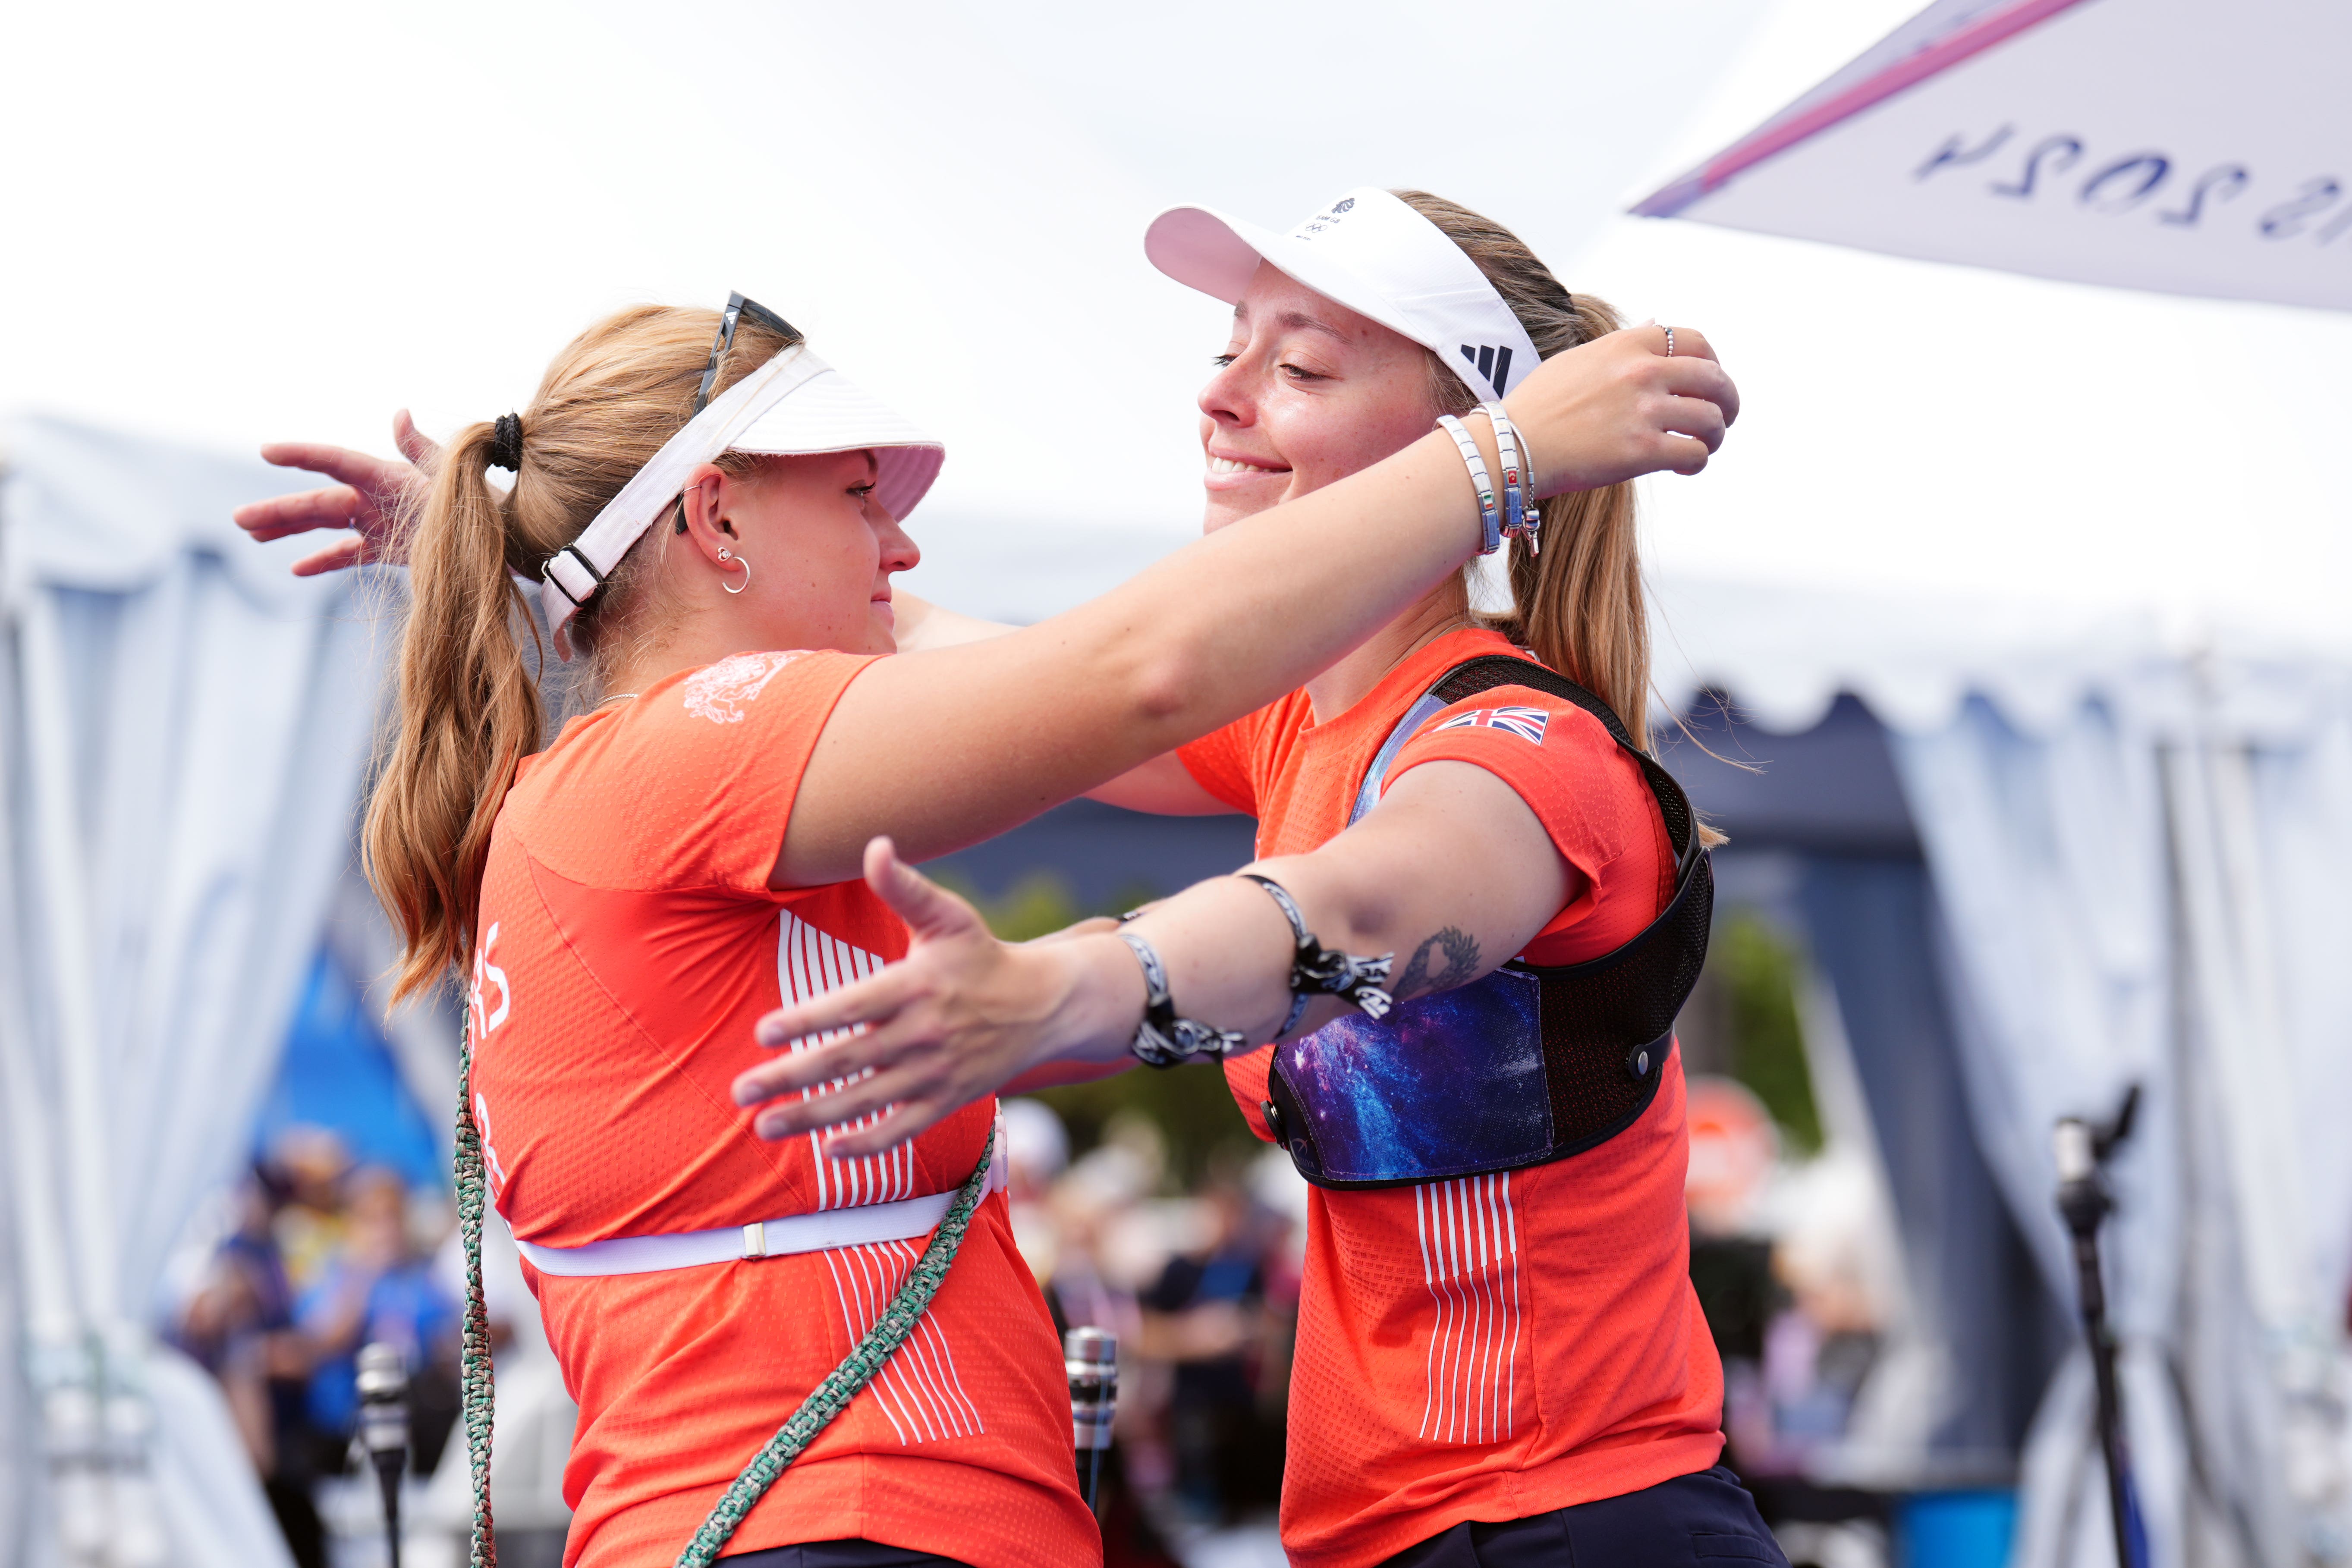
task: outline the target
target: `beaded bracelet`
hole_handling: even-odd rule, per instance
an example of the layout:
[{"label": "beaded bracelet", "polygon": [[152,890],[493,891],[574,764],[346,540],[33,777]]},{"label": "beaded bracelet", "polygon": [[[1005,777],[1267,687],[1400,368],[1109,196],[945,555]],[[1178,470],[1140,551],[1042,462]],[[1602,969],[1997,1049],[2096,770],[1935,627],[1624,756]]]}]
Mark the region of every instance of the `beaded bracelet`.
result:
[{"label": "beaded bracelet", "polygon": [[1450,414],[1438,417],[1437,424],[1454,438],[1468,469],[1481,509],[1483,533],[1480,554],[1492,554],[1500,547],[1502,536],[1501,519],[1496,504],[1494,486],[1476,443],[1460,419]]},{"label": "beaded bracelet", "polygon": [[1523,470],[1521,447],[1517,433],[1499,400],[1480,405],[1480,411],[1487,414],[1496,439],[1503,473],[1505,505],[1501,532],[1506,539],[1524,533],[1528,538],[1531,555],[1539,552],[1540,510],[1522,480]]},{"label": "beaded bracelet", "polygon": [[1393,997],[1383,988],[1390,977],[1394,953],[1366,958],[1324,948],[1307,928],[1295,900],[1276,882],[1257,873],[1243,872],[1238,875],[1263,887],[1275,900],[1291,927],[1296,946],[1289,984],[1295,1000],[1276,1039],[1291,1033],[1315,995],[1339,995],[1375,1020],[1382,1018],[1393,1005]]},{"label": "beaded bracelet", "polygon": [[1125,928],[1116,933],[1130,949],[1141,967],[1147,993],[1145,1012],[1130,1043],[1130,1052],[1148,1066],[1167,1069],[1201,1058],[1219,1058],[1246,1047],[1245,1036],[1177,1016],[1173,1007],[1164,965],[1150,942]]}]

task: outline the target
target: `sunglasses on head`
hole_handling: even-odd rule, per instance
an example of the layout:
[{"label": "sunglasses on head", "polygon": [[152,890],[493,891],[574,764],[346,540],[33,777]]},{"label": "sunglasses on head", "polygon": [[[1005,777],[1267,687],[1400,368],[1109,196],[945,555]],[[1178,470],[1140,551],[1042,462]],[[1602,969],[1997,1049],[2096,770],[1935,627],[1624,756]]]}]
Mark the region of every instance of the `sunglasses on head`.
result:
[{"label": "sunglasses on head", "polygon": [[[783,318],[739,292],[731,292],[693,400],[692,415],[698,416],[707,406],[723,359],[730,348],[740,323],[745,317],[793,342],[801,342],[803,336]],[[685,500],[681,494],[675,506],[674,531],[682,535],[688,531]]]},{"label": "sunglasses on head", "polygon": [[740,320],[747,317],[793,342],[801,342],[803,335],[782,317],[740,293],[731,291],[693,402],[693,415],[699,415],[707,406],[723,359],[730,348]]}]

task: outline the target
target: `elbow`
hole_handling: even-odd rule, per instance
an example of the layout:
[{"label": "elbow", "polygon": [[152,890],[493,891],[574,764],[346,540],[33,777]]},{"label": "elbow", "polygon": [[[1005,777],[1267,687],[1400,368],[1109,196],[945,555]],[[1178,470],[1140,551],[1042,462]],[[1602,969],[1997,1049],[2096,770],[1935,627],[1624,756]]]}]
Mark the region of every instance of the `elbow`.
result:
[{"label": "elbow", "polygon": [[1135,659],[1124,674],[1129,708],[1138,722],[1152,731],[1178,731],[1178,740],[1189,739],[1208,726],[1201,715],[1205,695],[1213,689],[1204,677],[1202,657],[1190,649],[1165,649]]}]

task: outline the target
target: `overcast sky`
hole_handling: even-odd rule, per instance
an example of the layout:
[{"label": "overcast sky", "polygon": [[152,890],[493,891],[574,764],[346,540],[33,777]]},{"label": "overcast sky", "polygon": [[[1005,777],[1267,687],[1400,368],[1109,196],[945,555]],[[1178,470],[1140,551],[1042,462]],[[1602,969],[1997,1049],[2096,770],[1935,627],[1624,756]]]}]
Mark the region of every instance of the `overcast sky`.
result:
[{"label": "overcast sky", "polygon": [[1161,279],[1140,257],[1140,228],[1160,205],[1193,199],[1283,226],[1350,184],[1426,185],[1518,228],[1571,284],[1632,313],[1705,326],[1744,387],[1748,413],[1707,475],[1653,484],[1649,549],[1669,570],[1909,593],[1998,592],[2344,637],[2352,536],[2340,455],[2352,420],[2352,320],[2318,312],[2160,299],[1967,271],[1615,214],[1634,195],[1734,137],[1903,18],[1905,0],[1507,0],[1470,9],[1380,0],[1112,8],[1062,0],[859,6],[674,0],[663,5],[413,3],[19,8],[0,68],[0,167],[14,212],[0,272],[0,412],[51,412],[229,450],[290,435],[384,448],[389,412],[405,402],[432,430],[523,405],[551,353],[600,310],[637,299],[716,304],[740,288],[808,329],[819,351],[949,441],[948,469],[914,526],[934,556],[921,584],[952,602],[961,565],[992,552],[1076,586],[1184,535],[1200,509],[1192,396],[1223,340],[1223,308]]}]

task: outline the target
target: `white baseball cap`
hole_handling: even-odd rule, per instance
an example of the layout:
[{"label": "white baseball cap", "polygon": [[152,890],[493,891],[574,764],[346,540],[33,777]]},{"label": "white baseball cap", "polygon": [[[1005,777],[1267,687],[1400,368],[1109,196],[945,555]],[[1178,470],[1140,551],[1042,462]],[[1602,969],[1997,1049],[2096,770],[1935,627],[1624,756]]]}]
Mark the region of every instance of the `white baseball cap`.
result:
[{"label": "white baseball cap", "polygon": [[730,450],[785,457],[873,449],[877,464],[875,499],[890,515],[904,519],[933,484],[944,460],[944,447],[798,343],[783,350],[715,398],[664,445],[572,543],[552,556],[542,569],[541,604],[561,654],[571,657],[562,626],[590,598],[628,550],[678,497],[693,469]]},{"label": "white baseball cap", "polygon": [[1540,358],[1525,328],[1471,258],[1435,225],[1387,189],[1359,186],[1282,236],[1203,206],[1177,206],[1158,215],[1146,232],[1145,249],[1152,264],[1174,279],[1227,302],[1238,302],[1261,259],[1307,287],[1433,351],[1481,401],[1501,397],[1534,369]]}]

